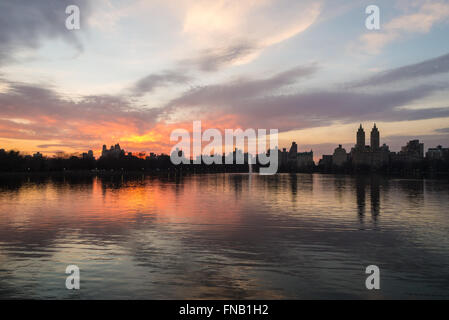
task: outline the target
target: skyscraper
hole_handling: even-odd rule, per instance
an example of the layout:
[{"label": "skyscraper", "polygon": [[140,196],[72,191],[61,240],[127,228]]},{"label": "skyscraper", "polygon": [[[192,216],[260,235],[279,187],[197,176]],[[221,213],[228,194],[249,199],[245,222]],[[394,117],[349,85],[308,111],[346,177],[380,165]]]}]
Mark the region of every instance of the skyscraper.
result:
[{"label": "skyscraper", "polygon": [[383,166],[388,164],[390,160],[390,152],[388,146],[384,144],[380,149],[380,133],[375,123],[371,131],[370,140],[371,145],[369,147],[365,145],[365,133],[361,125],[360,126],[357,132],[357,141],[355,147],[351,150],[350,159],[354,167],[362,166],[374,168],[379,168]]},{"label": "skyscraper", "polygon": [[298,151],[298,147],[296,143],[297,142],[292,142],[291,148],[290,148],[288,157],[291,159],[295,159],[296,161]]},{"label": "skyscraper", "polygon": [[380,145],[380,135],[375,123],[374,122],[374,126],[372,129],[370,137],[370,146],[372,151],[378,150]]},{"label": "skyscraper", "polygon": [[363,130],[361,123],[360,126],[357,132],[356,148],[360,150],[364,150],[365,148],[365,135],[364,128]]}]

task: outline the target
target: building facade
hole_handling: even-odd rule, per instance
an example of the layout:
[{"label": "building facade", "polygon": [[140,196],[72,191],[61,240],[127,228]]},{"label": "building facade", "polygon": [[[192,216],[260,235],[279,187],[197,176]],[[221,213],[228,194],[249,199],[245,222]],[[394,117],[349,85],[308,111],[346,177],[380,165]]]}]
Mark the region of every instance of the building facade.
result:
[{"label": "building facade", "polygon": [[313,158],[313,151],[307,152],[298,152],[298,146],[296,142],[292,142],[292,144],[288,152],[285,147],[284,149],[278,151],[279,153],[280,167],[284,169],[293,170],[310,169],[314,167],[315,165]]},{"label": "building facade", "polygon": [[351,151],[349,157],[352,164],[355,168],[360,167],[380,168],[389,164],[390,158],[390,154],[389,147],[385,144],[380,148],[380,133],[375,123],[370,134],[370,146],[365,146],[365,133],[361,124],[358,130],[356,136],[357,142],[355,146]]},{"label": "building facade", "polygon": [[125,151],[122,149],[121,149],[119,144],[114,145],[116,146],[111,146],[110,149],[107,149],[106,145],[103,145],[102,151],[102,155],[100,156],[104,157],[119,158],[124,156],[125,155]]}]

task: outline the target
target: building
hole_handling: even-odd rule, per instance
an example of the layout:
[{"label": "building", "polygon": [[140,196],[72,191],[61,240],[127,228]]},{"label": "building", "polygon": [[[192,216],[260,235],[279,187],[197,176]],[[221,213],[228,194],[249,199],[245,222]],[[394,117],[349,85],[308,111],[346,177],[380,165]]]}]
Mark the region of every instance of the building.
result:
[{"label": "building", "polygon": [[380,148],[380,133],[375,123],[370,133],[370,146],[365,146],[365,133],[361,124],[356,135],[356,145],[352,149],[349,157],[352,164],[354,168],[361,167],[368,167],[376,169],[385,166],[389,164],[390,160],[390,154],[389,147],[385,144]]},{"label": "building", "polygon": [[348,159],[348,155],[345,149],[341,147],[343,146],[340,144],[338,148],[335,149],[333,154],[332,157],[332,165],[334,166],[341,167],[345,165],[347,163]]},{"label": "building", "polygon": [[357,132],[356,137],[356,143],[355,148],[360,151],[364,151],[365,149],[365,132],[360,123],[360,126]]},{"label": "building", "polygon": [[381,148],[380,146],[380,150],[384,152],[388,152],[388,153],[390,152],[389,147],[389,146],[384,143],[382,146]]},{"label": "building", "polygon": [[286,148],[283,148],[282,151],[278,150],[279,154],[278,155],[278,159],[281,167],[285,167],[287,166],[288,158],[288,151],[287,153]]},{"label": "building", "polygon": [[365,132],[361,124],[356,133],[356,142],[349,155],[340,144],[334,151],[332,155],[324,155],[319,162],[318,166],[320,170],[329,172],[350,169],[355,171],[366,170],[384,170],[390,172],[410,172],[411,169],[417,171],[429,169],[433,171],[442,171],[449,170],[449,148],[444,148],[440,145],[435,148],[429,148],[426,154],[426,161],[424,161],[424,144],[417,140],[412,140],[402,147],[400,152],[391,152],[389,146],[385,144],[380,145],[380,132],[375,123],[374,124],[370,136],[370,145],[365,145]]},{"label": "building", "polygon": [[35,152],[37,153],[33,154],[33,158],[36,159],[43,159],[43,155],[39,152]]},{"label": "building", "polygon": [[105,157],[118,158],[122,157],[125,155],[125,151],[122,149],[121,149],[119,144],[114,145],[116,146],[111,146],[109,150],[107,149],[106,145],[103,145],[102,153],[101,157]]},{"label": "building", "polygon": [[374,126],[372,129],[370,137],[370,146],[372,151],[376,151],[379,150],[380,142],[380,134],[377,128],[375,123],[374,122]]},{"label": "building", "polygon": [[284,147],[282,151],[279,151],[279,157],[281,166],[290,170],[307,169],[314,168],[315,164],[313,160],[313,151],[307,152],[298,152],[298,146],[296,142],[292,142],[292,144],[288,153]]},{"label": "building", "polygon": [[449,148],[444,148],[440,145],[435,148],[429,148],[427,152],[426,153],[426,158],[429,160],[439,160],[448,161],[449,159]]},{"label": "building", "polygon": [[151,152],[150,151],[150,155],[145,157],[146,160],[155,160],[157,159],[157,155],[155,153]]},{"label": "building", "polygon": [[332,169],[333,156],[331,155],[324,155],[323,154],[322,159],[319,160],[318,167],[322,169],[324,171],[328,171]]},{"label": "building", "polygon": [[92,149],[91,151],[90,149],[87,153],[83,153],[82,156],[83,159],[88,160],[95,160],[93,153]]},{"label": "building", "polygon": [[400,160],[406,162],[406,163],[419,162],[423,160],[424,156],[424,144],[419,142],[419,140],[410,140],[406,145],[401,148],[401,150],[398,155],[399,155]]}]

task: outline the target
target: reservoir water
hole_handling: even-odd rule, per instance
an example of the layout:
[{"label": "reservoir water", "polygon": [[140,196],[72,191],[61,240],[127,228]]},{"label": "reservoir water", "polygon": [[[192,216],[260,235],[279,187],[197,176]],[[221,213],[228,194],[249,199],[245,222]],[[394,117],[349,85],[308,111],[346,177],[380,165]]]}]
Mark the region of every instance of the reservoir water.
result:
[{"label": "reservoir water", "polygon": [[[79,177],[0,179],[0,298],[67,299],[266,299],[352,298],[371,299],[393,298],[416,299],[449,299],[449,180],[387,178],[375,176],[345,176],[310,174],[281,174],[273,176],[260,176],[256,174],[213,174],[176,176],[162,175],[156,176],[141,176]],[[69,265],[76,265],[80,268],[81,290],[67,290],[65,269]],[[365,268],[373,264],[380,268],[380,290],[367,290]]]}]

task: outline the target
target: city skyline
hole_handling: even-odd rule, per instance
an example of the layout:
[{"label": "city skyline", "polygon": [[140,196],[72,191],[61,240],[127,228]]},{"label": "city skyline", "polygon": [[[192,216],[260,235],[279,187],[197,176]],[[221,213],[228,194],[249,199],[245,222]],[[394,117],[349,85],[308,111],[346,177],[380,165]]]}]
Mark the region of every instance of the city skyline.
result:
[{"label": "city skyline", "polygon": [[[280,148],[289,147],[291,141],[296,141],[302,150],[314,150],[315,161],[339,143],[348,148],[352,143],[352,129],[355,125],[375,122],[389,134],[382,137],[392,150],[399,150],[403,142],[418,138],[431,147],[449,141],[448,74],[449,68],[449,45],[446,40],[449,29],[449,1],[378,1],[381,17],[380,31],[365,28],[365,8],[371,2],[329,1],[243,1],[181,1],[175,6],[159,1],[84,0],[51,2],[8,1],[1,4],[0,17],[10,22],[0,32],[0,144],[2,148],[49,155],[62,151],[69,153],[83,152],[91,147],[98,156],[103,144],[121,143],[133,152],[147,151],[170,153],[169,135],[174,128],[189,128],[191,120],[202,120],[205,128],[278,128]],[[65,7],[73,4],[80,7],[81,25],[80,30],[67,30]]]},{"label": "city skyline", "polygon": [[[375,153],[386,153],[383,160],[377,159],[380,162],[387,162],[388,155],[394,155],[404,153],[404,150],[411,144],[418,144],[420,148],[418,158],[428,158],[430,152],[430,157],[435,157],[434,152],[439,150],[446,153],[448,149],[444,145],[430,146],[425,149],[425,144],[418,139],[403,142],[407,145],[401,146],[400,150],[391,150],[389,145],[383,142],[381,136],[379,129],[375,122],[369,134],[369,144],[366,135],[365,128],[360,124],[355,134],[354,142],[347,152],[343,144],[339,144],[332,155],[321,154],[317,161],[312,148],[310,151],[305,150],[301,150],[299,145],[294,141],[291,142],[290,148],[267,148],[266,152],[277,149],[280,154],[280,164],[288,159],[294,153],[298,159],[298,163],[303,163],[297,167],[306,166],[313,163],[313,166],[318,165],[331,159],[337,167],[342,166],[349,160],[371,165],[373,160],[362,159],[357,160],[357,154],[366,156]],[[126,156],[130,156],[145,159],[160,156],[170,156],[170,153],[157,153],[149,151],[131,152],[126,151],[126,147],[122,148],[118,142],[109,148],[104,144],[102,148],[101,154],[96,157],[92,149],[86,152],[69,154],[59,154],[59,157],[65,157],[76,156],[85,159],[89,158],[91,159],[109,157],[117,158]],[[246,151],[247,143],[244,150],[240,150],[236,144],[233,148],[234,153],[243,151],[245,155],[249,153],[244,151]],[[43,157],[42,153],[38,151],[32,156],[39,158]],[[9,150],[18,152],[24,155],[31,155],[18,150]],[[190,160],[192,161],[200,156],[191,155]],[[223,152],[222,157],[231,155]],[[176,148],[176,152],[183,152],[183,150]],[[208,155],[202,153],[200,158]],[[8,150],[0,149],[3,153]],[[443,152],[439,156],[443,159]],[[260,154],[260,149],[257,153]]]}]

